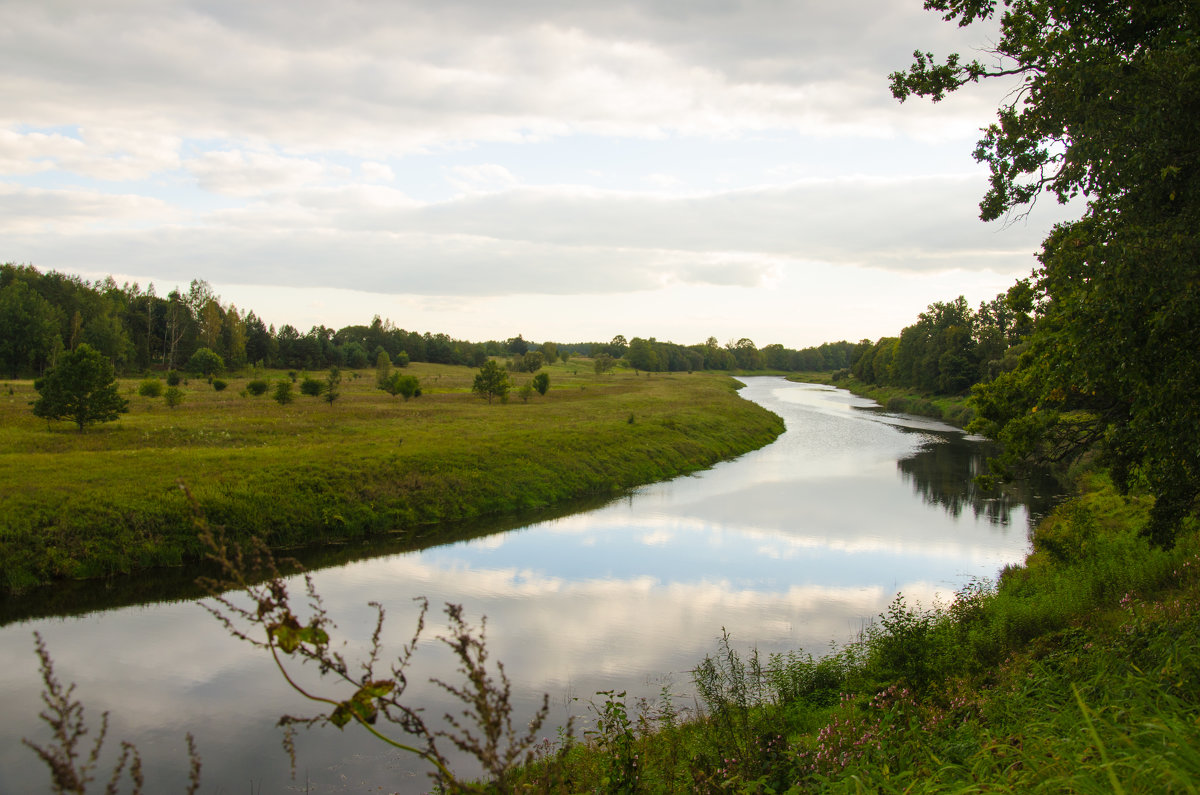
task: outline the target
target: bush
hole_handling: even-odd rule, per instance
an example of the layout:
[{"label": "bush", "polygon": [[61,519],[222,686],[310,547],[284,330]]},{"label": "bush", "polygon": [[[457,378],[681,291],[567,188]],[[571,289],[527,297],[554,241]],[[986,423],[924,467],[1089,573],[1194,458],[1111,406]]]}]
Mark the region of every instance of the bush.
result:
[{"label": "bush", "polygon": [[301,393],[308,396],[316,397],[321,393],[323,386],[323,382],[316,379],[306,377],[302,382],[300,388]]},{"label": "bush", "polygon": [[417,397],[421,395],[419,380],[416,376],[402,374],[398,372],[392,372],[388,377],[379,382],[378,388],[393,396],[402,395],[405,401],[413,397]]},{"label": "bush", "polygon": [[163,385],[161,381],[155,378],[149,378],[142,381],[138,388],[138,394],[147,397],[160,397],[163,393]]},{"label": "bush", "polygon": [[222,357],[210,348],[203,347],[196,350],[187,363],[186,367],[188,371],[210,376],[223,370],[225,366]]},{"label": "bush", "polygon": [[219,379],[215,379],[212,381],[212,385],[215,391],[222,391],[227,388],[228,384],[223,380]]},{"label": "bush", "polygon": [[173,369],[167,372],[166,381],[168,386],[177,386],[181,383],[182,378],[179,372]]},{"label": "bush", "polygon": [[183,395],[184,393],[176,387],[170,387],[165,390],[164,397],[167,406],[173,408],[179,405],[182,401]]},{"label": "bush", "polygon": [[268,389],[268,382],[262,379],[253,379],[247,385],[247,390],[251,395],[258,396],[265,394]]},{"label": "bush", "polygon": [[291,403],[294,398],[292,391],[292,381],[284,380],[276,382],[272,398],[281,405],[285,405]]}]

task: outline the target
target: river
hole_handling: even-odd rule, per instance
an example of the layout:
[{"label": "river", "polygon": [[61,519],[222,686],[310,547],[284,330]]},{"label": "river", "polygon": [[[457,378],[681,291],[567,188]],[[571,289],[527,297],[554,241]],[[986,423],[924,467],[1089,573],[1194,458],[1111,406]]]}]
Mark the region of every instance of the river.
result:
[{"label": "river", "polygon": [[[724,628],[737,650],[820,652],[851,638],[899,593],[924,605],[950,598],[966,581],[990,577],[1027,554],[1029,523],[1052,504],[1052,488],[1026,488],[1003,495],[979,493],[972,479],[984,465],[985,443],[931,420],[889,413],[845,391],[769,378],[747,378],[742,394],[784,417],[788,429],[774,444],[692,476],[640,488],[604,506],[455,544],[361,560],[315,572],[314,579],[352,657],[366,646],[373,624],[372,600],[385,604],[395,649],[411,635],[416,596],[462,604],[473,623],[486,614],[489,653],[505,665],[522,720],[548,692],[554,724],[574,713],[586,721],[589,700],[600,690],[626,690],[631,698],[671,691],[682,707],[692,705],[689,669],[714,650]],[[265,654],[235,640],[195,601],[181,600],[17,621],[0,628],[0,794],[48,791],[49,775],[22,737],[44,744],[50,733],[36,717],[41,708],[33,632],[44,636],[61,681],[74,682],[91,724],[110,711],[107,761],[122,739],[134,742],[142,753],[149,792],[183,792],[187,765],[184,734],[193,733],[203,764],[201,793],[354,792],[422,792],[429,786],[424,763],[376,743],[354,725],[343,731],[328,727],[299,734],[297,776],[292,780],[275,723],[281,713],[306,714],[307,705],[288,689]],[[429,631],[410,674],[412,701],[437,716],[454,706],[437,688],[422,685],[431,676],[453,679],[453,666],[434,638],[445,622],[431,611]]]}]

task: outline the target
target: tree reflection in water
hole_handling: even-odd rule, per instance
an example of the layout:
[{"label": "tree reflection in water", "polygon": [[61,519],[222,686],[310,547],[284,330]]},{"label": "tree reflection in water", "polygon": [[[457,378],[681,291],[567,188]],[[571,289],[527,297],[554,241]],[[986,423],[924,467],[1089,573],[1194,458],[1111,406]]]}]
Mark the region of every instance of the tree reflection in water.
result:
[{"label": "tree reflection in water", "polygon": [[1026,479],[990,489],[981,488],[976,477],[988,474],[987,458],[997,453],[995,445],[965,438],[957,434],[925,434],[927,441],[912,455],[896,462],[903,481],[912,485],[913,491],[929,504],[941,506],[948,514],[956,518],[969,509],[976,518],[985,518],[995,525],[1008,526],[1015,508],[1024,507],[1030,530],[1056,502],[1061,491],[1060,485],[1046,472],[1032,472]]}]

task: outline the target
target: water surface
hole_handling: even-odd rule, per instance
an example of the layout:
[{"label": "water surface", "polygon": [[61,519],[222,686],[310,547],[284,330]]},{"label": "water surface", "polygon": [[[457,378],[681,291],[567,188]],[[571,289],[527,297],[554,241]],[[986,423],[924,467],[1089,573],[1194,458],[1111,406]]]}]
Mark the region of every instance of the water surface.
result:
[{"label": "water surface", "polygon": [[[848,639],[899,593],[927,605],[974,578],[989,577],[1027,553],[1029,519],[1047,508],[1049,496],[1029,489],[1009,495],[981,494],[971,479],[983,468],[984,444],[938,422],[888,413],[842,390],[750,377],[742,394],[783,416],[788,429],[774,444],[699,474],[641,488],[603,507],[452,545],[352,562],[315,573],[316,584],[353,653],[368,639],[374,618],[368,601],[385,603],[397,648],[411,634],[415,595],[463,604],[473,621],[486,614],[490,658],[505,662],[522,715],[529,715],[543,692],[551,696],[553,721],[587,713],[586,702],[596,691],[614,689],[652,697],[665,686],[690,704],[689,669],[711,651],[724,628],[739,649],[821,651]],[[193,732],[204,761],[203,792],[420,792],[428,788],[423,765],[379,746],[357,729],[322,729],[300,736],[297,779],[291,780],[274,721],[284,712],[303,713],[307,706],[285,686],[268,657],[234,640],[196,603],[185,600],[20,622],[0,628],[0,698],[7,719],[0,728],[0,792],[45,791],[49,776],[20,738],[44,742],[32,632],[45,636],[61,679],[74,682],[92,720],[111,710],[110,738],[134,740],[144,752],[150,791],[181,791],[186,769],[183,735]],[[454,706],[442,692],[422,684],[432,675],[453,678],[453,665],[431,637],[444,624],[434,615],[430,635],[410,676],[412,701],[439,715]]]}]

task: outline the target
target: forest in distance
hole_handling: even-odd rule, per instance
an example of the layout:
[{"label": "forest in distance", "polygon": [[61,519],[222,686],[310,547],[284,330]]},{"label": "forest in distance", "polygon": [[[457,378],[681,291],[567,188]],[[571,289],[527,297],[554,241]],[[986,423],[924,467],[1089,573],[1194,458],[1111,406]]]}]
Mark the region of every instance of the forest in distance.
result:
[{"label": "forest in distance", "polygon": [[747,337],[721,344],[714,336],[691,346],[619,334],[607,342],[530,342],[520,335],[501,341],[472,342],[454,339],[444,333],[408,331],[376,316],[367,325],[351,325],[336,330],[319,325],[303,333],[287,323],[277,329],[250,311],[223,302],[203,279],[194,279],[186,292],[171,290],[165,298],[157,295],[153,285],[117,284],[111,276],[93,283],[73,275],[9,263],[0,266],[0,372],[10,378],[38,376],[53,365],[58,353],[86,343],[112,361],[117,374],[184,368],[198,349],[215,351],[231,370],[250,365],[281,369],[361,368],[374,365],[381,351],[400,364],[408,361],[480,367],[489,357],[520,356],[539,351],[547,364],[573,356],[608,355],[646,372],[712,370],[832,371],[847,367],[855,344],[841,340],[795,351],[777,343],[759,348]]}]

